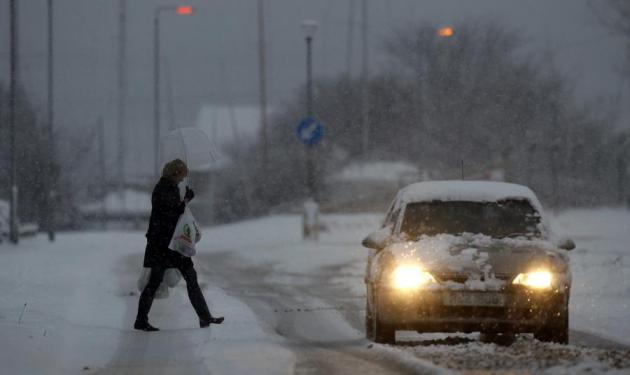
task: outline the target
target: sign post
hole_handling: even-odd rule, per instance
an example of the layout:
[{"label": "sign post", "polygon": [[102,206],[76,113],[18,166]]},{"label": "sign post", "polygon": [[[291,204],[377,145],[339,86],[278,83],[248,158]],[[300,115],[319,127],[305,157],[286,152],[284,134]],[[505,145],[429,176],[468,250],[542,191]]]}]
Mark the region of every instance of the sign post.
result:
[{"label": "sign post", "polygon": [[317,145],[321,140],[323,136],[323,128],[322,124],[316,121],[312,116],[308,116],[300,121],[296,128],[296,135],[301,142],[306,146],[306,181],[309,197],[303,206],[303,237],[306,239],[317,240],[319,232],[319,207],[317,201],[318,196],[317,185],[315,178],[315,172],[313,152],[313,147]]}]

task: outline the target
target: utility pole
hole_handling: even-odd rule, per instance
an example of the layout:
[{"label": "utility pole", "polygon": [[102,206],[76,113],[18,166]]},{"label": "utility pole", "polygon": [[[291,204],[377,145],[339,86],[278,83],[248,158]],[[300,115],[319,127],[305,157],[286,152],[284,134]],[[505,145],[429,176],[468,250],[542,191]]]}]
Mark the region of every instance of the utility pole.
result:
[{"label": "utility pole", "polygon": [[348,26],[347,28],[346,51],[346,74],[350,80],[352,76],[353,56],[354,22],[355,0],[349,0]]},{"label": "utility pole", "polygon": [[268,166],[268,154],[269,142],[268,138],[267,105],[266,80],[265,37],[264,14],[264,0],[258,0],[258,33],[259,67],[259,78],[260,100],[261,131],[262,149],[262,159],[263,173],[266,173]]},{"label": "utility pole", "polygon": [[10,26],[10,67],[9,102],[10,149],[10,158],[11,162],[10,179],[11,190],[10,205],[10,231],[9,236],[12,243],[17,244],[19,241],[19,233],[17,217],[18,191],[17,181],[16,138],[16,89],[18,77],[17,56],[18,43],[17,32],[17,7],[16,0],[9,0]]},{"label": "utility pole", "polygon": [[55,240],[55,200],[56,170],[55,145],[53,132],[54,122],[54,56],[53,45],[54,39],[53,30],[53,0],[47,0],[47,50],[48,54],[47,63],[47,103],[48,147],[48,156],[47,189],[45,209],[46,211],[44,215],[46,229],[48,233],[48,237],[51,242]]},{"label": "utility pole", "polygon": [[362,136],[362,145],[363,155],[367,156],[369,144],[369,106],[368,73],[368,5],[367,0],[362,0],[362,59],[361,82],[361,106]]},{"label": "utility pole", "polygon": [[160,64],[160,46],[159,17],[160,11],[158,7],[155,13],[154,20],[154,50],[153,48],[154,56],[154,72],[153,70],[154,77],[153,81],[154,85],[154,106],[153,110],[154,114],[154,157],[156,180],[160,175],[159,145],[160,135],[160,112],[159,108],[160,100],[159,92],[160,84],[160,74],[159,70]]},{"label": "utility pole", "polygon": [[349,0],[346,41],[346,80],[348,90],[343,98],[343,122],[346,129],[351,129],[353,122],[353,111],[352,100],[357,90],[354,90],[353,77],[353,67],[354,47],[353,49],[354,41],[355,7],[355,0]]},{"label": "utility pole", "polygon": [[[101,196],[100,198],[101,204],[101,221],[103,229],[107,229],[106,210],[105,203],[107,195],[107,190],[106,186],[107,182],[106,170],[105,141],[105,128],[103,118],[102,116],[99,116],[97,123],[98,131],[98,144],[99,160]],[[120,199],[123,201],[125,199]]]},{"label": "utility pole", "polygon": [[118,178],[118,192],[124,205],[126,200],[122,199],[125,187],[125,172],[126,150],[125,136],[126,124],[126,0],[119,0],[118,7],[118,24],[119,28],[118,37],[118,80],[117,84],[118,88],[118,116],[117,120],[118,126],[118,152],[117,156]]}]

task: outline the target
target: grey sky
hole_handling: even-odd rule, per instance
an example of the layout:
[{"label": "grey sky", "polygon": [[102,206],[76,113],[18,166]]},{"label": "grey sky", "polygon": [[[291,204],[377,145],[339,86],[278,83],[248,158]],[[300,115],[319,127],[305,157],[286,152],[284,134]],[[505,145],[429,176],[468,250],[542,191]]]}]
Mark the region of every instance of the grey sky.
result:
[{"label": "grey sky", "polygon": [[[533,51],[553,51],[559,69],[574,79],[577,91],[581,98],[616,95],[626,86],[614,70],[623,62],[623,42],[599,26],[584,0],[523,0],[519,1],[493,0],[453,0],[431,1],[409,0],[370,0],[370,51],[373,70],[377,70],[380,60],[379,44],[392,30],[420,20],[432,20],[457,27],[457,20],[468,15],[492,16],[520,30],[529,40]],[[162,14],[162,53],[170,69],[177,119],[183,123],[193,123],[202,103],[232,100],[236,102],[254,103],[258,100],[256,0],[190,1],[196,8],[196,15],[184,17],[169,13]],[[114,139],[116,112],[117,0],[55,0],[56,81],[57,127],[92,126],[98,116],[103,115],[110,128],[107,138]],[[315,38],[315,76],[332,76],[345,70],[347,23],[350,0],[266,0],[267,44],[269,92],[271,103],[279,103],[289,98],[304,80],[304,39],[299,26],[301,18],[317,19],[322,25]],[[156,5],[185,3],[179,0],[128,0],[128,120],[128,137],[133,140],[152,139],[152,17]],[[41,109],[45,102],[45,0],[19,0],[21,78]],[[8,74],[8,0],[0,0],[0,80],[5,82]],[[354,49],[355,73],[360,67],[359,33],[360,0],[355,0],[356,22]],[[132,158],[141,164],[151,165],[152,155],[146,152],[130,151]]]}]

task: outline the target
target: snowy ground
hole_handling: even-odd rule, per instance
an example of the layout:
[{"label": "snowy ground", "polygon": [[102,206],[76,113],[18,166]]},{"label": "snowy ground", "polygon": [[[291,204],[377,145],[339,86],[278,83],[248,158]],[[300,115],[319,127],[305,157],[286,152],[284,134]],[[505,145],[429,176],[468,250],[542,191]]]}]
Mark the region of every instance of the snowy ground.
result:
[{"label": "snowy ground", "polygon": [[73,233],[60,235],[52,246],[44,237],[23,240],[18,247],[0,244],[0,361],[3,373],[53,374],[124,373],[236,374],[319,373],[447,373],[451,371],[469,373],[630,373],[630,282],[630,210],[601,209],[564,211],[551,219],[556,231],[573,237],[578,247],[571,254],[574,277],[571,305],[571,344],[567,346],[543,344],[528,336],[520,337],[511,347],[479,342],[478,335],[400,334],[398,346],[373,345],[364,339],[363,322],[365,295],[363,280],[366,250],[360,247],[362,237],[377,226],[381,215],[332,215],[323,217],[329,231],[323,233],[318,243],[304,243],[300,237],[300,224],[298,216],[277,216],[206,229],[195,261],[205,293],[214,314],[227,316],[224,325],[200,330],[182,284],[173,289],[168,300],[156,300],[150,318],[163,331],[153,334],[131,331],[138,297],[135,287],[144,246],[142,232]]},{"label": "snowy ground", "polygon": [[2,373],[11,374],[162,373],[207,373],[206,369],[225,374],[250,373],[275,374],[292,372],[293,354],[282,346],[281,337],[269,335],[262,330],[255,315],[238,300],[226,296],[221,289],[207,285],[204,274],[200,276],[206,297],[230,319],[222,327],[200,330],[182,284],[172,290],[166,303],[157,299],[150,316],[154,322],[169,322],[166,331],[151,335],[131,330],[137,306],[138,294],[135,288],[145,239],[139,232],[110,233],[61,234],[52,246],[44,237],[24,240],[18,247],[3,245],[0,249],[0,359]]}]

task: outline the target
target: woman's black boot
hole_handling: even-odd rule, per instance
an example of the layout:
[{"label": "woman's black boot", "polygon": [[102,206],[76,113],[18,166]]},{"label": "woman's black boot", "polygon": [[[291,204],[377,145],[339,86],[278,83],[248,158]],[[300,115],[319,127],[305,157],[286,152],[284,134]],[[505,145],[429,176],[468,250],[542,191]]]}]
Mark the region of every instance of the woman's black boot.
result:
[{"label": "woman's black boot", "polygon": [[160,330],[156,327],[154,327],[147,322],[144,322],[146,323],[136,321],[134,325],[134,329],[143,331],[150,332],[158,331]]},{"label": "woman's black boot", "polygon": [[200,326],[201,328],[205,328],[209,326],[211,324],[220,324],[224,321],[224,317],[211,317],[210,319],[206,320],[200,320]]}]

